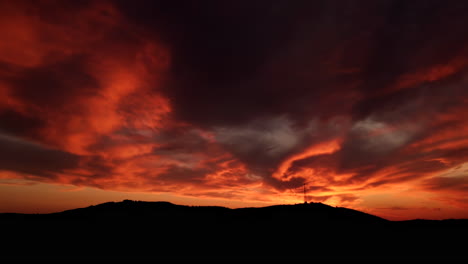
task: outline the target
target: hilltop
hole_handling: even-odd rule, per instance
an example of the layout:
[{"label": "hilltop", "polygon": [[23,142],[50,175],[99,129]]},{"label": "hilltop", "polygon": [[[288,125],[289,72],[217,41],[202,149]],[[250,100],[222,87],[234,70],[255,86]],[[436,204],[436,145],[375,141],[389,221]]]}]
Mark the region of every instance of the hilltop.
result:
[{"label": "hilltop", "polygon": [[468,236],[468,220],[452,220],[438,221],[420,220],[396,222],[348,208],[334,207],[320,203],[314,203],[231,209],[217,206],[192,206],[178,205],[168,202],[152,202],[124,200],[120,202],[111,202],[49,214],[0,214],[0,221],[6,229],[2,237],[9,241],[3,257],[66,257],[107,258],[196,259],[216,258],[279,259],[292,259],[317,258],[322,259],[403,258],[459,259],[468,256],[462,243],[457,242],[459,237]]},{"label": "hilltop", "polygon": [[339,221],[368,223],[375,222],[382,222],[387,221],[382,218],[355,210],[341,207],[334,207],[321,203],[311,203],[288,205],[276,205],[261,207],[251,207],[230,209],[230,208],[218,206],[193,206],[179,205],[164,201],[154,202],[125,200],[121,202],[109,202],[82,208],[74,209],[47,215],[51,217],[75,217],[84,218],[92,216],[95,217],[155,217],[193,216],[198,215],[201,217],[208,216],[226,220],[266,220],[277,221],[281,218],[285,217],[288,219],[300,220],[301,216],[306,221]]}]

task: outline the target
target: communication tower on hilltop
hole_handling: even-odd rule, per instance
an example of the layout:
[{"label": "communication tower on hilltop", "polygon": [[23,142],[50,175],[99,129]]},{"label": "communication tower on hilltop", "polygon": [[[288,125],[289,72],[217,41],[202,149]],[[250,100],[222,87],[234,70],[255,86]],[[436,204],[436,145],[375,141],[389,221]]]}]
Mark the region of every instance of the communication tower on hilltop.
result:
[{"label": "communication tower on hilltop", "polygon": [[307,204],[306,187],[306,183],[304,183],[303,186],[304,202],[304,204]]},{"label": "communication tower on hilltop", "polygon": [[[302,187],[300,186],[288,189],[296,196],[296,197],[300,195],[303,196],[303,203],[306,204],[308,203],[307,191],[307,184],[310,182],[306,182],[302,184]],[[302,189],[302,190],[300,189],[301,187]]]}]

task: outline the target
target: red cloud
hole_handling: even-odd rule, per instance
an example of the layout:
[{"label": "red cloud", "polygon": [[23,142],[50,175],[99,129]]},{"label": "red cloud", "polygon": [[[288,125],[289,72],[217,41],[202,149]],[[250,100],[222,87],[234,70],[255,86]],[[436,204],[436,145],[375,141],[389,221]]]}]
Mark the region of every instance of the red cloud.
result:
[{"label": "red cloud", "polygon": [[[205,3],[125,3],[117,1],[81,2],[40,1],[2,1],[0,5],[0,95],[0,174],[2,178],[25,178],[39,181],[124,191],[169,192],[180,195],[266,202],[300,202],[304,198],[293,193],[299,187],[305,186],[309,200],[358,207],[378,191],[399,192],[403,189],[439,195],[438,200],[466,210],[468,203],[452,196],[466,194],[466,183],[462,175],[448,177],[446,172],[468,163],[467,83],[466,13],[449,5],[436,6],[429,3],[424,12],[412,3],[402,4],[397,9],[366,3],[344,9],[341,4],[331,1],[319,7],[313,2],[278,3],[279,7],[252,2],[246,9],[243,2],[231,3],[229,8],[215,4],[207,8]],[[386,205],[378,208],[397,208],[389,200]],[[439,14],[446,14],[447,20],[439,21]]]}]

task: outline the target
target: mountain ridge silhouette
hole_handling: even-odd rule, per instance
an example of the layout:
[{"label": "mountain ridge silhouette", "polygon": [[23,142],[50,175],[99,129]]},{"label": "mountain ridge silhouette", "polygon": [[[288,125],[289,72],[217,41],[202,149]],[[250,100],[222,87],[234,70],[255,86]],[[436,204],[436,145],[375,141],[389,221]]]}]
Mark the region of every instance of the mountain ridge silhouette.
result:
[{"label": "mountain ridge silhouette", "polygon": [[1,257],[9,259],[54,258],[101,258],[110,259],[135,258],[174,260],[210,259],[225,260],[254,260],[263,259],[274,260],[313,259],[327,260],[366,259],[415,259],[434,260],[468,259],[464,244],[456,241],[468,235],[468,219],[392,221],[356,210],[342,207],[335,207],[320,203],[289,204],[258,207],[230,208],[219,206],[197,206],[179,205],[164,201],[155,202],[124,200],[119,202],[109,202],[47,214],[0,214],[0,222],[5,229],[2,235],[7,242]]},{"label": "mountain ridge silhouette", "polygon": [[[290,204],[281,204],[253,207],[247,207],[231,208],[222,206],[206,205],[185,205],[177,204],[167,201],[146,201],[125,199],[121,201],[110,201],[84,207],[75,208],[66,210],[48,213],[0,213],[0,217],[4,217],[8,215],[25,216],[55,216],[72,215],[79,216],[80,213],[84,213],[84,216],[90,212],[99,213],[108,212],[113,210],[116,213],[121,213],[125,215],[133,211],[135,213],[156,213],[156,210],[163,210],[172,209],[172,211],[180,210],[184,210],[188,212],[198,210],[201,212],[205,211],[214,210],[222,211],[227,214],[242,214],[241,211],[266,211],[270,210],[285,211],[285,209],[293,209],[288,211],[293,213],[302,209],[318,211],[326,211],[338,220],[338,216],[345,217],[351,214],[365,216],[376,221],[401,222],[412,222],[423,221],[432,222],[455,221],[468,221],[468,219],[458,218],[434,219],[417,218],[405,220],[391,220],[354,209],[329,205],[319,202],[314,202]],[[347,220],[343,218],[342,220]]]},{"label": "mountain ridge silhouette", "polygon": [[343,207],[335,207],[321,203],[287,204],[282,204],[257,207],[251,207],[231,208],[220,206],[195,206],[175,204],[167,201],[144,201],[124,200],[120,202],[107,202],[82,208],[77,208],[49,214],[48,215],[80,214],[80,212],[93,211],[96,213],[112,211],[116,213],[135,213],[138,215],[156,213],[161,210],[166,211],[192,213],[206,213],[213,212],[222,213],[229,217],[233,217],[243,215],[250,213],[288,213],[292,214],[297,213],[309,213],[316,217],[325,216],[325,220],[345,220],[346,217],[362,218],[367,217],[371,222],[371,219],[375,221],[389,221],[383,218],[356,210]]}]

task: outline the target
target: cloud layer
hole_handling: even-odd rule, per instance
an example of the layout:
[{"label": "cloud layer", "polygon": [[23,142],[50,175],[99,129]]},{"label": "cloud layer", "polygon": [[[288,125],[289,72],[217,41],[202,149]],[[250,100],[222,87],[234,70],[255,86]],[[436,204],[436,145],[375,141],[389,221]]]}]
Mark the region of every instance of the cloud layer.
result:
[{"label": "cloud layer", "polygon": [[[468,51],[467,19],[468,4],[462,2],[422,1],[280,1],[98,1],[63,2],[59,1],[4,1],[0,3],[0,157],[0,176],[128,191],[169,192],[182,195],[243,200],[282,201],[301,201],[297,193],[306,184],[310,200],[358,207],[367,193],[401,186],[431,195],[448,206],[467,210],[468,202],[458,198],[467,192],[466,170],[462,170],[468,160],[468,79],[467,75]],[[398,208],[390,203],[386,208]]]}]

